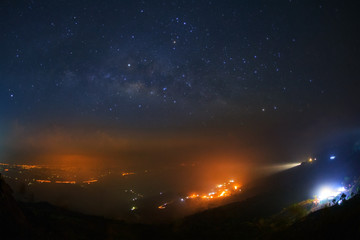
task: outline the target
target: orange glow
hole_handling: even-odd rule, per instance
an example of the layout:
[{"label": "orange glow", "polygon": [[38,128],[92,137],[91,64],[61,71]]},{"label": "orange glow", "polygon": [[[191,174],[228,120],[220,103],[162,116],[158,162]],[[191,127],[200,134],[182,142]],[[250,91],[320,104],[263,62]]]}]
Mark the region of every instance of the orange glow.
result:
[{"label": "orange glow", "polygon": [[10,170],[8,169],[4,169],[5,172],[6,170],[6,172]]},{"label": "orange glow", "polygon": [[83,181],[83,183],[89,184],[94,183],[99,181],[97,180],[86,180],[88,181]]},{"label": "orange glow", "polygon": [[194,193],[186,197],[186,199],[194,199],[198,198],[205,199],[214,199],[219,198],[228,197],[236,193],[241,191],[240,186],[240,185],[233,180],[229,180],[228,182],[221,184],[217,184],[214,191],[211,192],[207,194],[202,194],[201,196],[198,194]]},{"label": "orange glow", "polygon": [[76,181],[57,181],[54,183],[63,184],[76,184]]},{"label": "orange glow", "polygon": [[158,209],[165,209],[168,204],[173,203],[171,202],[167,202],[163,204],[159,206],[158,205]]},{"label": "orange glow", "polygon": [[320,204],[320,200],[317,198],[316,197],[313,201],[314,204],[316,205]]},{"label": "orange glow", "polygon": [[199,197],[199,195],[194,193],[194,194],[191,195],[186,197],[187,199],[191,199]]},{"label": "orange glow", "polygon": [[132,175],[136,173],[133,172],[125,172],[121,174],[123,175],[122,176]]},{"label": "orange glow", "polygon": [[17,166],[27,170],[30,169],[36,168],[40,168],[40,166],[34,165],[15,165]]},{"label": "orange glow", "polygon": [[49,180],[36,180],[36,182],[41,183],[51,183],[51,181]]}]

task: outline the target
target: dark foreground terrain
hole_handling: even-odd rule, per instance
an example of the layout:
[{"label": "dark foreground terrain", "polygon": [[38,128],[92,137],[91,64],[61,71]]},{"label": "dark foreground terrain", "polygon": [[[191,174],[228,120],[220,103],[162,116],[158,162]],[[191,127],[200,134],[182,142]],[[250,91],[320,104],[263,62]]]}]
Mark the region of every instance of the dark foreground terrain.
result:
[{"label": "dark foreground terrain", "polygon": [[[360,197],[359,193],[360,185],[360,151],[350,150],[348,154],[343,153],[336,161],[327,161],[325,157],[320,161],[303,163],[301,166],[290,169],[271,176],[252,184],[244,190],[246,198],[238,199],[234,196],[233,203],[203,211],[167,224],[137,224],[78,213],[43,202],[19,202],[15,200],[11,189],[0,175],[0,239],[106,239],[360,239]],[[348,187],[345,197],[340,205],[335,201],[330,201],[320,204],[313,202],[314,191],[318,186],[327,182],[336,182]]]},{"label": "dark foreground terrain", "polygon": [[360,239],[360,195],[356,195],[355,197],[344,202],[341,206],[337,205],[319,210],[310,214],[304,218],[299,220],[289,227],[281,231],[272,234],[266,239]]},{"label": "dark foreground terrain", "polygon": [[12,196],[12,191],[2,178],[0,181],[0,221],[1,239],[360,239],[360,195],[356,195],[340,204],[324,208],[309,214],[309,210],[313,205],[313,201],[309,200],[300,202],[281,209],[281,205],[288,203],[281,194],[273,193],[264,194],[247,200],[208,210],[188,217],[168,225],[152,225],[136,224],[106,219],[101,217],[90,216],[74,212],[45,203],[18,203]]}]

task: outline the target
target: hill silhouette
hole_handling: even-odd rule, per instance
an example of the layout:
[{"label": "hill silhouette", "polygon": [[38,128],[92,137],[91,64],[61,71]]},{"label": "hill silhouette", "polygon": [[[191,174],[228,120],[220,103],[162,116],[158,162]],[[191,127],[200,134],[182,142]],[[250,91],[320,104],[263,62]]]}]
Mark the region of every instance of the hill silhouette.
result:
[{"label": "hill silhouette", "polygon": [[360,175],[359,151],[350,151],[337,156],[335,161],[331,161],[325,156],[320,156],[317,161],[296,167],[257,181],[244,189],[244,194],[233,196],[232,203],[203,211],[168,224],[159,225],[149,224],[136,224],[78,213],[46,203],[18,202],[12,197],[12,191],[2,178],[0,178],[0,226],[2,239],[144,239],[148,238],[165,239],[296,239],[313,238],[320,239],[347,238],[351,236],[359,236],[360,210],[360,196],[357,195],[340,205],[325,208],[309,214],[313,203],[312,198],[321,184],[329,183],[354,184],[354,179]]},{"label": "hill silhouette", "polygon": [[360,195],[356,195],[342,204],[324,208],[310,214],[304,218],[298,221],[286,229],[264,237],[263,239],[360,239]]},{"label": "hill silhouette", "polygon": [[[214,239],[255,239],[261,237],[265,233],[261,222],[267,219],[268,225],[276,225],[279,220],[272,217],[288,207],[313,198],[320,186],[328,184],[341,184],[343,185],[354,184],[354,180],[359,176],[360,170],[360,159],[359,152],[350,150],[348,151],[342,151],[335,161],[330,160],[325,154],[320,155],[319,159],[311,163],[307,162],[302,165],[260,180],[253,184],[250,189],[246,189],[248,196],[252,196],[243,201],[237,202],[195,214],[186,218],[178,224],[178,229],[176,229],[180,238],[185,239],[207,238]],[[286,227],[301,216],[301,214],[290,221],[291,217],[287,220],[288,222],[281,227]],[[271,229],[275,231],[279,229]]]}]

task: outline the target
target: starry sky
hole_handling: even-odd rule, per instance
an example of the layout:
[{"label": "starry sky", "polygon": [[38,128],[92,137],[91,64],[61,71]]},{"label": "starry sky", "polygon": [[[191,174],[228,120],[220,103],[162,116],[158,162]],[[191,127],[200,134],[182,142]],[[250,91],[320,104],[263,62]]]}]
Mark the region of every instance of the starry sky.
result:
[{"label": "starry sky", "polygon": [[308,132],[323,126],[356,126],[360,117],[359,70],[359,23],[355,4],[349,1],[291,0],[262,1],[258,0],[220,1],[164,1],[103,1],[98,0],[51,1],[39,0],[17,1],[3,0],[0,4],[0,107],[2,135],[8,137],[33,135],[54,128],[68,133],[60,139],[70,139],[68,131],[82,131],[128,132],[126,136],[173,132],[200,132],[197,136],[211,132],[224,136],[234,135],[238,139],[242,135],[270,139],[283,134],[285,141],[304,131]]}]

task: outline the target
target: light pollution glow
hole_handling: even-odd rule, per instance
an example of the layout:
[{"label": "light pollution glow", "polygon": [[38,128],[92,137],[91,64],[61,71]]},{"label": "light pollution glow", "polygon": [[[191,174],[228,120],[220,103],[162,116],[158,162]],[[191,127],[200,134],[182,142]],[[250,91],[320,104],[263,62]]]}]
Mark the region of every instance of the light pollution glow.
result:
[{"label": "light pollution glow", "polygon": [[[149,189],[157,189],[164,192],[169,191],[180,193],[185,197],[208,200],[226,197],[240,190],[241,185],[246,184],[269,170],[275,172],[296,166],[298,164],[282,164],[258,171],[264,164],[263,160],[269,156],[269,149],[273,151],[274,147],[269,147],[264,151],[248,143],[251,139],[247,137],[245,142],[235,138],[230,141],[225,137],[220,137],[216,135],[184,134],[122,134],[103,129],[95,131],[80,129],[67,128],[31,129],[17,125],[5,144],[8,146],[5,161],[30,166],[49,166],[69,172],[76,172],[76,178],[69,176],[58,179],[52,179],[50,183],[65,184],[103,184],[102,178],[98,173],[113,169],[123,177],[131,177],[132,184],[140,189],[139,191],[146,194]],[[232,185],[230,189],[219,187],[209,193],[209,188],[218,184],[231,177],[235,178],[243,184]],[[105,185],[110,187],[116,182],[115,175],[111,175]],[[38,183],[48,184],[50,179],[40,178]]]}]

